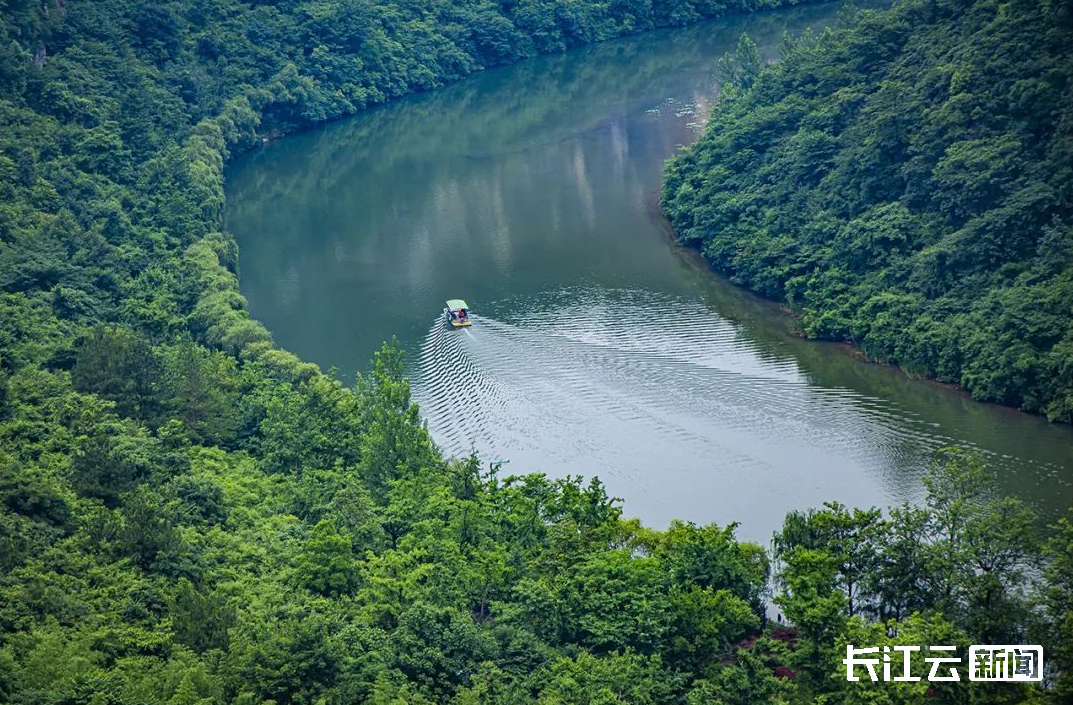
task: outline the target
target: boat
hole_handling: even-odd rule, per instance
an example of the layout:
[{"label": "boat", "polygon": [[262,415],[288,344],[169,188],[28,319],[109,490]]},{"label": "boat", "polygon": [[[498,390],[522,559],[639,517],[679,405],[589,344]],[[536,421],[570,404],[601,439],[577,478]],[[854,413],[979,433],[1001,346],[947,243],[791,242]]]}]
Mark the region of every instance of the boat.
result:
[{"label": "boat", "polygon": [[468,305],[464,300],[458,299],[451,299],[446,301],[446,306],[444,313],[446,321],[454,328],[468,327],[472,325]]}]

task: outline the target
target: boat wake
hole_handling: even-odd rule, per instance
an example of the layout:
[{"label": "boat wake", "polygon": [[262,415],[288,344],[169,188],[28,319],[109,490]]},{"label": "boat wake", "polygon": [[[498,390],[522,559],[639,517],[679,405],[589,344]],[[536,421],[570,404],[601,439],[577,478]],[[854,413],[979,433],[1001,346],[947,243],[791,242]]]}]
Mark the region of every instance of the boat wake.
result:
[{"label": "boat wake", "polygon": [[[814,506],[833,497],[871,505],[884,495],[894,502],[909,498],[919,489],[915,479],[890,477],[888,473],[926,462],[925,455],[950,441],[927,424],[907,425],[904,413],[880,400],[846,390],[814,386],[792,358],[760,349],[731,322],[714,314],[700,304],[637,291],[565,291],[536,303],[494,302],[463,336],[437,321],[429,328],[414,376],[414,392],[435,440],[447,454],[510,458],[512,473],[553,470],[560,474],[600,475],[612,489],[632,499],[629,506],[648,517],[712,516],[712,506],[725,505],[727,519],[743,517],[742,501],[762,503],[778,496],[780,505]],[[681,506],[683,498],[708,505],[707,512]]]}]

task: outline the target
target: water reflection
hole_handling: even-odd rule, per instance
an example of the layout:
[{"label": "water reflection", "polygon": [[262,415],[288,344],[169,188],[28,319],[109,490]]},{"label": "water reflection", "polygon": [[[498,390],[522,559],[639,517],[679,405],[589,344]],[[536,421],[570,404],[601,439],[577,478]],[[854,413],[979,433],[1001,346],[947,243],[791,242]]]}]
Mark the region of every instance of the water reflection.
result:
[{"label": "water reflection", "polygon": [[[745,29],[770,55],[783,32],[822,26],[837,10],[828,5],[793,9],[611,43],[487,73],[447,89],[406,99],[344,122],[280,141],[243,159],[230,170],[228,225],[240,240],[243,291],[279,343],[309,360],[350,371],[362,366],[379,343],[395,334],[409,352],[415,390],[434,435],[447,450],[511,458],[511,472],[599,473],[633,513],[658,526],[674,515],[700,521],[743,521],[743,535],[764,540],[789,508],[813,506],[828,498],[865,506],[915,498],[919,491],[918,474],[933,449],[952,442],[973,444],[993,454],[1004,486],[1050,513],[1070,505],[1073,433],[1008,410],[978,404],[938,385],[909,381],[898,371],[859,362],[840,347],[801,341],[774,307],[716,279],[668,244],[654,207],[663,159],[693,139],[715,92],[713,65]],[[478,324],[469,332],[446,331],[434,320],[445,298],[463,296],[474,306]]]}]

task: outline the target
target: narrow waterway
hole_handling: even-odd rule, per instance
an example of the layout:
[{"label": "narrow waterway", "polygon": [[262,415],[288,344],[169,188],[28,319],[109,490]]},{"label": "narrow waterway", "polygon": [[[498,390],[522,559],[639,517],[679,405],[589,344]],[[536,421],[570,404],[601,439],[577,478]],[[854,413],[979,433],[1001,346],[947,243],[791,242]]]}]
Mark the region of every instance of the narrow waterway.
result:
[{"label": "narrow waterway", "polygon": [[[407,353],[413,388],[434,437],[447,452],[510,460],[506,472],[599,475],[630,513],[658,527],[675,517],[701,522],[740,522],[742,537],[766,541],[787,510],[838,500],[851,505],[882,505],[920,498],[920,473],[936,449],[953,443],[978,447],[992,458],[1002,490],[1023,497],[1050,518],[1073,503],[1073,431],[1011,410],[974,403],[961,393],[859,360],[845,347],[800,340],[778,309],[724,282],[670,243],[655,209],[663,161],[694,138],[716,93],[715,63],[746,30],[771,57],[783,32],[819,31],[834,19],[838,3],[754,15],[626,39],[490,71],[445,89],[408,98],[348,120],[275,142],[238,160],[229,170],[227,225],[240,241],[242,287],[254,316],[267,325],[281,346],[348,377],[362,367],[383,340],[396,336]],[[440,314],[445,298],[468,300],[476,323],[465,331],[446,330]]]}]

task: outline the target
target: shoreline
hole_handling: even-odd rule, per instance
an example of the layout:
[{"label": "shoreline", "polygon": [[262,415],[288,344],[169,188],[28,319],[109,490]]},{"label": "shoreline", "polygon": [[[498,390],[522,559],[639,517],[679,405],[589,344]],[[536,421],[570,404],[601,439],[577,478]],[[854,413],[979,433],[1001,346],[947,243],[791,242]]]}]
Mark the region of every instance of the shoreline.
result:
[{"label": "shoreline", "polygon": [[922,375],[911,374],[898,364],[871,359],[850,341],[812,338],[800,332],[794,322],[800,319],[800,314],[785,304],[765,297],[750,289],[732,281],[722,272],[706,260],[700,248],[680,243],[673,225],[663,212],[660,203],[661,193],[656,192],[649,203],[649,211],[669,246],[680,260],[694,271],[711,280],[716,280],[750,297],[786,322],[786,334],[800,340],[834,349],[839,354],[863,364],[875,366],[899,373],[908,380],[955,394],[967,401],[1000,410],[1007,413],[1042,421],[1051,427],[1066,428],[1073,432],[1073,425],[1059,421],[1051,421],[1041,414],[1031,413],[1019,408],[999,403],[975,399],[967,389],[956,383],[946,382]]}]

